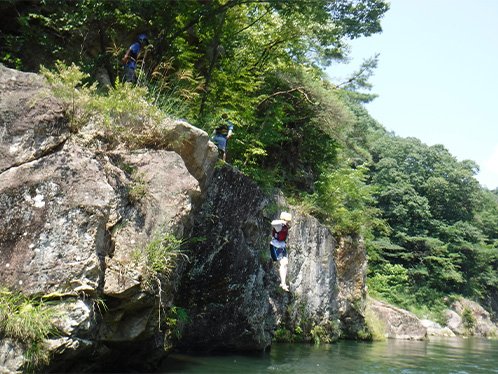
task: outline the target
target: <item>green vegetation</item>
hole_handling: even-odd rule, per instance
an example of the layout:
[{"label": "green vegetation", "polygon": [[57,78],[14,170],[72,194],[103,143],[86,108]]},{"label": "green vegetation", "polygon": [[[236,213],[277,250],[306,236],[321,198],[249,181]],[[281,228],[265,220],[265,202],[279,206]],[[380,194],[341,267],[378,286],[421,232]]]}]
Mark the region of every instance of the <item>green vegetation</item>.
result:
[{"label": "green vegetation", "polygon": [[176,238],[172,233],[162,232],[156,232],[148,243],[142,248],[138,248],[133,251],[131,256],[136,265],[141,267],[143,276],[142,283],[142,287],[149,292],[154,294],[158,301],[157,311],[158,313],[158,330],[161,331],[162,327],[166,327],[165,344],[165,349],[171,348],[171,341],[179,338],[184,326],[189,320],[186,310],[177,306],[166,307],[162,299],[164,280],[172,277],[181,258],[189,260],[183,249],[185,241]]},{"label": "green vegetation", "polygon": [[365,324],[366,324],[365,328],[359,331],[358,336],[359,340],[376,341],[381,341],[386,340],[386,328],[382,321],[375,314],[368,305],[365,309]]},{"label": "green vegetation", "polygon": [[287,317],[278,327],[275,331],[273,339],[278,342],[300,342],[313,343],[317,345],[331,343],[335,341],[340,337],[341,331],[338,320],[323,320],[318,324],[315,323],[309,312],[308,305],[303,302],[296,304],[288,304],[286,313]]},{"label": "green vegetation", "polygon": [[340,334],[340,330],[339,326],[335,323],[328,321],[325,323],[320,325],[316,325],[311,329],[310,333],[312,337],[313,341],[315,345],[326,344],[332,343],[337,340]]},{"label": "green vegetation", "polygon": [[462,313],[462,321],[465,328],[470,334],[472,334],[476,324],[476,321],[474,316],[472,312],[473,311],[468,308],[464,308],[463,312]]},{"label": "green vegetation", "polygon": [[295,327],[294,331],[281,327],[275,330],[273,339],[277,342],[289,343],[298,342],[311,342],[316,345],[332,343],[337,340],[340,334],[339,326],[329,321],[319,325],[307,326],[301,327],[301,324]]},{"label": "green vegetation", "polygon": [[72,64],[68,66],[58,60],[55,64],[55,70],[51,71],[42,67],[41,72],[48,80],[56,97],[60,98],[64,105],[68,114],[73,131],[77,131],[90,121],[94,123],[111,145],[124,144],[133,149],[144,147],[152,147],[165,146],[165,135],[163,125],[164,113],[153,104],[153,100],[146,87],[134,87],[129,84],[118,83],[106,92],[98,92],[95,84],[89,85],[83,82],[88,79],[89,75],[81,72],[80,68]]},{"label": "green vegetation", "polygon": [[146,196],[147,192],[147,184],[145,180],[144,179],[143,175],[142,175],[136,171],[132,173],[132,178],[133,182],[132,182],[128,192],[128,194],[130,201],[134,202],[138,202]]},{"label": "green vegetation", "polygon": [[294,342],[294,336],[290,330],[283,328],[279,328],[275,330],[275,332],[273,338],[274,341],[282,343],[289,343]]},{"label": "green vegetation", "polygon": [[52,309],[38,298],[29,298],[20,293],[9,290],[5,288],[0,288],[0,336],[15,340],[23,346],[25,358],[27,363],[27,370],[32,371],[39,367],[48,363],[50,359],[48,349],[44,346],[44,342],[49,336],[53,336],[57,331],[52,322],[54,313]]},{"label": "green vegetation", "polygon": [[481,188],[474,177],[477,166],[471,161],[458,162],[446,149],[439,145],[430,147],[413,138],[403,139],[388,134],[377,139],[372,145],[373,167],[371,173],[371,184],[376,186],[375,199],[385,221],[391,229],[390,235],[376,235],[376,240],[369,242],[369,288],[372,293],[405,308],[421,311],[425,308],[438,312],[444,309],[448,296],[461,295],[475,299],[490,307],[492,293],[498,285],[498,255],[496,226],[493,230],[481,217],[494,217],[498,200],[497,194]]},{"label": "green vegetation", "polygon": [[133,259],[138,263],[144,265],[145,273],[146,283],[150,283],[153,279],[157,280],[158,276],[170,277],[174,271],[179,258],[187,258],[187,256],[182,250],[185,241],[176,238],[172,233],[156,233],[147,245],[143,248],[136,249],[132,255]]},{"label": "green vegetation", "polygon": [[[112,144],[125,144],[131,148],[168,146],[161,122],[167,117],[180,117],[211,133],[221,114],[226,112],[235,123],[234,137],[229,142],[228,161],[269,190],[281,189],[289,199],[327,223],[337,235],[360,233],[365,237],[369,256],[368,290],[375,296],[425,315],[432,310],[438,314],[452,298],[461,295],[478,301],[491,311],[498,286],[498,191],[483,190],[474,177],[479,167],[470,160],[458,161],[442,145],[428,146],[413,138],[402,138],[388,132],[368,114],[363,104],[374,99],[368,79],[376,65],[376,56],[368,60],[343,84],[330,83],[324,73],[324,67],[346,60],[348,40],[381,32],[380,22],[389,5],[383,0],[250,1],[234,0],[192,1],[119,1],[87,0],[79,2],[46,0],[40,2],[8,2],[0,4],[6,31],[0,34],[0,60],[9,66],[36,71],[41,64],[50,68],[44,70],[56,93],[64,99],[73,130],[78,131],[90,117]],[[136,33],[146,30],[153,45],[139,59],[139,85],[120,84],[120,60]],[[113,83],[110,87],[98,87],[92,83],[103,68]],[[161,259],[162,248],[170,246],[161,239],[149,250]],[[147,255],[147,263],[154,269],[155,260]]]},{"label": "green vegetation", "polygon": [[168,311],[165,318],[166,322],[166,325],[168,329],[168,334],[167,338],[172,339],[170,338],[178,339],[181,337],[181,333],[185,324],[187,324],[190,320],[187,311],[183,308],[175,306],[172,306]]}]

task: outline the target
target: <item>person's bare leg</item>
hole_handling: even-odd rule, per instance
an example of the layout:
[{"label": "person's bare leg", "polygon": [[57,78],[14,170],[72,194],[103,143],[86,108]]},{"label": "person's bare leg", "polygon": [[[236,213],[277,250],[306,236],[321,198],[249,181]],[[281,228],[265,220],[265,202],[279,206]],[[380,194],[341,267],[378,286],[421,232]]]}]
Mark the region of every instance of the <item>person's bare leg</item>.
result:
[{"label": "person's bare leg", "polygon": [[286,291],[289,291],[289,289],[286,283],[286,278],[288,261],[287,257],[283,257],[280,261],[280,266],[279,270],[281,282],[280,286],[282,286],[280,287]]}]

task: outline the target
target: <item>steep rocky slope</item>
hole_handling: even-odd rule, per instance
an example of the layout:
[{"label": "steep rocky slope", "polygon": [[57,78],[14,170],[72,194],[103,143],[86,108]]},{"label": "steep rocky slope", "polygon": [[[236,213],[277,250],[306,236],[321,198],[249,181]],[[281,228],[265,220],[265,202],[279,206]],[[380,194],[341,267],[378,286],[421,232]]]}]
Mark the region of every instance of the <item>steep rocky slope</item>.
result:
[{"label": "steep rocky slope", "polygon": [[[163,309],[168,308],[174,298],[172,288],[166,285],[175,283],[173,279],[160,290],[144,286],[144,266],[133,259],[132,252],[143,250],[156,236],[171,233],[181,236],[188,232],[192,207],[201,195],[199,182],[191,175],[178,153],[164,150],[142,150],[138,151],[116,150],[104,153],[82,145],[79,135],[71,135],[60,104],[51,94],[41,78],[31,74],[20,73],[0,67],[1,160],[0,197],[0,253],[2,260],[1,285],[28,295],[41,296],[58,304],[59,314],[56,323],[62,334],[48,344],[54,355],[55,368],[69,369],[79,367],[82,357],[94,356],[94,367],[101,367],[101,363],[132,346],[141,364],[140,352],[151,353],[151,348],[162,348],[157,339],[159,299]],[[204,136],[204,149],[212,166],[216,159],[216,152]],[[2,343],[23,351],[24,343],[3,339]],[[197,171],[202,182],[206,179],[203,163],[190,168]],[[1,361],[7,361],[12,349],[7,347]],[[14,367],[22,364],[22,360],[12,360]],[[140,186],[142,193],[137,195],[136,191]],[[81,369],[91,369],[85,363]]]},{"label": "steep rocky slope", "polygon": [[205,199],[194,221],[193,236],[203,240],[191,249],[191,260],[178,294],[178,303],[189,311],[194,328],[186,328],[179,346],[187,349],[232,350],[264,349],[270,346],[274,328],[295,331],[298,326],[304,332],[309,334],[311,329],[320,328],[324,335],[332,339],[341,336],[355,337],[358,331],[363,328],[362,305],[365,298],[365,276],[366,260],[365,251],[360,241],[349,239],[348,243],[337,245],[330,231],[313,218],[291,209],[294,217],[289,234],[289,256],[288,279],[291,293],[286,293],[279,288],[278,263],[271,260],[269,252],[269,222],[277,217],[280,211],[289,209],[281,199],[268,197],[248,178],[230,167],[223,167],[216,170]]},{"label": "steep rocky slope", "polygon": [[[321,325],[328,336],[354,336],[363,323],[361,314],[365,295],[365,251],[359,240],[337,245],[331,233],[314,219],[293,210],[295,219],[290,234],[289,295],[277,289],[277,265],[270,260],[268,249],[270,222],[283,209],[290,209],[278,198],[265,195],[251,180],[229,166],[215,168],[217,153],[206,133],[183,122],[164,123],[165,138],[170,139],[168,150],[103,149],[93,145],[91,125],[76,134],[71,133],[63,109],[40,77],[0,67],[0,217],[0,254],[2,258],[1,286],[52,302],[57,312],[54,322],[60,333],[45,343],[53,356],[48,371],[91,371],[122,367],[142,369],[153,367],[171,348],[206,349],[260,350],[269,347],[276,328],[292,330],[297,326],[312,328]],[[137,259],[155,239],[172,234],[190,241],[187,253],[189,261],[180,261],[168,276],[157,274],[152,277],[144,262]],[[23,370],[26,343],[4,336],[0,344],[0,363],[7,372]],[[168,313],[182,307],[189,317],[187,322],[173,329]]]}]

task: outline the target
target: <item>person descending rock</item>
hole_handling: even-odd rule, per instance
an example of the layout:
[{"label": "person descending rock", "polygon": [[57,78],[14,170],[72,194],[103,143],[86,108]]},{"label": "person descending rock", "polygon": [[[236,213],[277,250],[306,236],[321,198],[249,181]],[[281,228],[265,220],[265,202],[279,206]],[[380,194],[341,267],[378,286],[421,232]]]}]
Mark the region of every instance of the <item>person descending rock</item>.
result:
[{"label": "person descending rock", "polygon": [[135,71],[136,69],[138,56],[142,48],[143,47],[148,44],[148,40],[147,35],[142,33],[137,36],[137,42],[133,43],[128,49],[125,55],[122,60],[122,62],[124,65],[124,74],[123,81],[126,82],[136,83],[137,79]]},{"label": "person descending rock", "polygon": [[233,131],[234,125],[229,119],[228,121],[228,116],[225,112],[222,116],[222,120],[219,126],[215,128],[212,134],[212,141],[217,145],[218,149],[219,157],[224,161],[226,161],[226,157],[227,145],[228,139],[233,135]]},{"label": "person descending rock", "polygon": [[271,221],[272,229],[272,239],[270,243],[270,251],[273,261],[280,261],[280,266],[279,270],[280,278],[280,287],[286,291],[290,291],[286,283],[287,267],[288,263],[286,247],[286,241],[292,217],[290,213],[286,212],[281,212],[280,219]]}]

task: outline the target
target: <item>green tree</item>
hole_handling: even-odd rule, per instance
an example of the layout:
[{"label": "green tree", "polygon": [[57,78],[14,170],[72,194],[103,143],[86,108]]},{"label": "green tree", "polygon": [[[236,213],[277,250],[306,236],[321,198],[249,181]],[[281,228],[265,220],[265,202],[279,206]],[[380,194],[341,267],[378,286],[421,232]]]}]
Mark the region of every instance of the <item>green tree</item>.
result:
[{"label": "green tree", "polygon": [[483,191],[474,177],[478,166],[472,161],[458,162],[442,145],[428,146],[413,138],[399,138],[389,133],[385,136],[370,137],[370,146],[373,163],[371,170],[371,182],[376,188],[377,207],[382,211],[382,216],[392,228],[392,233],[386,238],[374,241],[370,247],[369,254],[371,259],[370,270],[374,276],[382,276],[386,270],[385,263],[402,265],[407,271],[409,278],[409,295],[402,296],[413,302],[431,305],[440,305],[443,295],[454,293],[489,301],[486,295],[493,294],[496,280],[493,258],[496,249],[491,249],[495,232],[492,223],[496,217],[496,201],[493,196]]},{"label": "green tree", "polygon": [[490,245],[494,245],[494,247],[498,247],[498,194],[482,188],[480,192],[477,211],[475,215],[476,226],[486,235],[486,242]]}]

